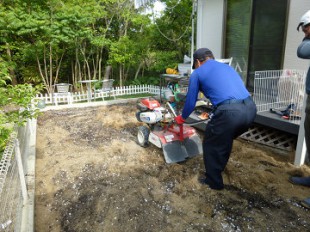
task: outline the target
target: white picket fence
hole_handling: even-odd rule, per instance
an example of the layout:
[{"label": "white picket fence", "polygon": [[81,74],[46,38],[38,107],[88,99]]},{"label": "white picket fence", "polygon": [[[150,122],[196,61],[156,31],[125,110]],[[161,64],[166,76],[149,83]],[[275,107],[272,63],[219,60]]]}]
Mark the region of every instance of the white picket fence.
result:
[{"label": "white picket fence", "polygon": [[[102,100],[108,97],[117,97],[127,95],[142,94],[147,93],[152,94],[159,95],[161,91],[165,91],[166,87],[160,88],[159,86],[147,85],[137,85],[139,86],[134,86],[114,87],[110,92],[93,92],[91,97],[91,101]],[[83,92],[70,92],[66,94],[39,94],[35,97],[35,101],[40,102],[44,102],[44,104],[49,105],[68,104],[72,104],[82,102],[86,102],[89,100],[87,92],[81,91]]]}]

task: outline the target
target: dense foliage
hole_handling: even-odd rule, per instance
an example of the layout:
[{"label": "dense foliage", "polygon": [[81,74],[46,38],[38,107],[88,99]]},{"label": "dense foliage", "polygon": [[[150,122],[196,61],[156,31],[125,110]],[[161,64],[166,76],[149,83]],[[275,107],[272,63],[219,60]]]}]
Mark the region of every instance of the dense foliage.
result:
[{"label": "dense foliage", "polygon": [[[2,60],[7,64],[9,74],[12,79],[12,84],[22,83],[43,84],[47,92],[52,92],[54,83],[69,82],[73,84],[75,88],[79,87],[78,81],[85,79],[101,79],[108,75],[116,80],[117,84],[122,85],[129,84],[133,81],[138,82],[148,76],[157,76],[168,67],[174,67],[179,63],[183,63],[183,56],[188,54],[190,47],[191,0],[180,1],[176,0],[161,1],[168,5],[161,17],[153,17],[152,13],[146,14],[144,8],[135,9],[134,1],[122,0],[91,0],[87,1],[81,0],[49,0],[45,1],[31,0],[1,0],[0,5],[0,52]],[[110,66],[113,69],[105,69]]]}]

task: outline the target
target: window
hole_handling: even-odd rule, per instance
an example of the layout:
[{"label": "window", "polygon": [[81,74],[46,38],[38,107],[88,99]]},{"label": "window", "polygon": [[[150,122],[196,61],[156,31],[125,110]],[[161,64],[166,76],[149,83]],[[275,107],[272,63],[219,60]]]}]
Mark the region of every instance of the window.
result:
[{"label": "window", "polygon": [[288,0],[227,0],[227,10],[225,52],[226,57],[233,57],[235,64],[239,69],[237,69],[241,75],[249,90],[253,90],[254,76],[255,71],[270,70],[278,70],[282,68],[282,62],[284,54],[285,35]]},{"label": "window", "polygon": [[250,33],[251,11],[251,1],[247,0],[228,0],[227,3],[226,26],[225,57],[233,57],[233,64],[241,76],[244,82],[246,82],[247,74],[247,70],[249,50]]}]

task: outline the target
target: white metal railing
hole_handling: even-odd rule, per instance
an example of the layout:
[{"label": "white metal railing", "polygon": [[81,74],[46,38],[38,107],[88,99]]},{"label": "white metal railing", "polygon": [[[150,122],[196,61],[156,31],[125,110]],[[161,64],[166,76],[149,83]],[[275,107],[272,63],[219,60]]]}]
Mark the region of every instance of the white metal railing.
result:
[{"label": "white metal railing", "polygon": [[255,72],[254,89],[253,98],[257,106],[258,112],[270,111],[281,112],[291,107],[292,109],[292,116],[296,116],[288,119],[289,120],[296,120],[297,117],[301,116],[301,112],[303,108],[303,102],[305,90],[305,84],[306,71],[298,70],[291,70],[287,69],[285,70],[280,70],[258,71]]},{"label": "white metal railing", "polygon": [[[29,213],[24,211],[27,206],[29,199],[32,194],[30,194],[26,181],[26,174],[29,175],[27,163],[29,156],[30,136],[34,131],[32,127],[33,122],[32,120],[28,120],[25,126],[17,129],[12,133],[8,143],[0,161],[0,207],[1,211],[0,216],[0,231],[21,231],[24,223],[29,225],[33,225],[33,223],[23,221],[23,217]],[[28,214],[28,219],[31,218]]]},{"label": "white metal railing", "polygon": [[14,142],[17,136],[17,133],[12,133],[10,140],[7,145],[0,162],[0,206],[1,210],[0,219],[0,230],[8,231],[12,231],[15,227],[20,216],[17,212],[21,212],[21,207],[22,205],[20,200],[21,196],[21,188],[19,180],[17,164],[16,160],[14,159],[15,149],[15,144]]}]

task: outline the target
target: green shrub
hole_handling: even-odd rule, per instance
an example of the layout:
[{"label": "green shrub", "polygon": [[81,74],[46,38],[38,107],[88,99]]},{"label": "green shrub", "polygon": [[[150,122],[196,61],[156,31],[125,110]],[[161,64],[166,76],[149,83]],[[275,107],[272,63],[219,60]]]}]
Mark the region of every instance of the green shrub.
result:
[{"label": "green shrub", "polygon": [[15,125],[20,126],[24,125],[24,124],[28,118],[36,118],[39,113],[39,109],[35,105],[36,103],[31,101],[34,97],[42,88],[42,86],[34,87],[28,84],[23,84],[14,86],[10,85],[3,85],[0,88],[0,154],[4,150],[10,135]]}]

